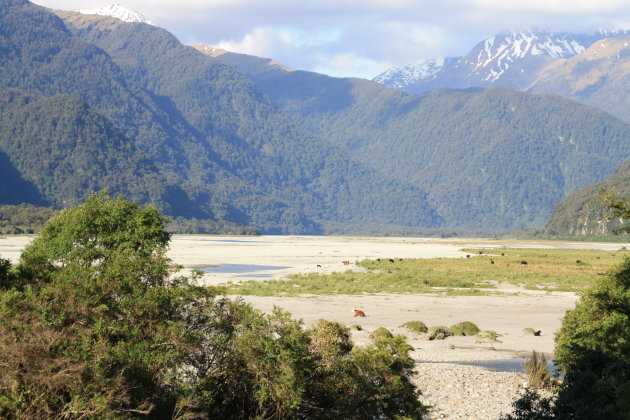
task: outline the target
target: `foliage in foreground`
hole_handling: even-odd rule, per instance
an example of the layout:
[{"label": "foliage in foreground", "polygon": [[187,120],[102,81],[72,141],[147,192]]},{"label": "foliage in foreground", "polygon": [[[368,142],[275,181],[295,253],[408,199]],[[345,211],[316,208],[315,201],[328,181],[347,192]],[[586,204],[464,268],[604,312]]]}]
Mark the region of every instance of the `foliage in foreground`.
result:
[{"label": "foliage in foreground", "polygon": [[268,316],[239,301],[222,297],[215,290],[195,285],[195,274],[190,278],[176,275],[179,269],[165,255],[169,239],[164,219],[154,208],[141,208],[132,203],[97,193],[81,206],[66,209],[49,221],[38,237],[26,248],[17,267],[12,267],[7,260],[0,260],[0,417],[11,419],[36,418],[212,418],[421,418],[426,410],[409,378],[414,364],[408,353],[411,349],[402,336],[378,338],[370,345],[356,348],[350,340],[347,327],[325,320],[308,329],[277,308]]},{"label": "foliage in foreground", "polygon": [[526,393],[515,405],[515,412],[507,418],[512,420],[535,419],[629,419],[630,408],[630,258],[626,258],[624,262],[600,280],[587,292],[583,294],[575,309],[568,311],[556,336],[556,356],[558,367],[566,375],[556,395],[551,398],[545,398],[533,392]]}]

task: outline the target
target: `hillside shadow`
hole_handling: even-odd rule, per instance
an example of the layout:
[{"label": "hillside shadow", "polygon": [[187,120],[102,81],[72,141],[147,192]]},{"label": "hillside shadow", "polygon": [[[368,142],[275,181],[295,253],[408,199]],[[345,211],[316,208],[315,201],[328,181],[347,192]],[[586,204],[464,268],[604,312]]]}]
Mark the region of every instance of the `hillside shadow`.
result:
[{"label": "hillside shadow", "polygon": [[15,205],[23,203],[45,206],[49,205],[33,183],[24,179],[21,174],[13,164],[9,158],[4,152],[0,151],[0,178],[3,182],[0,182],[0,204],[6,204]]}]

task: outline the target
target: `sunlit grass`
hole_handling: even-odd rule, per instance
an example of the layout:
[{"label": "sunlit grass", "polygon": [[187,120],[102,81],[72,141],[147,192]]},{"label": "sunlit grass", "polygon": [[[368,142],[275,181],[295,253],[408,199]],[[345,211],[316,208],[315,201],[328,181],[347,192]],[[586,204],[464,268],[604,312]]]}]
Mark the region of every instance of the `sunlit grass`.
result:
[{"label": "sunlit grass", "polygon": [[388,259],[359,261],[357,265],[365,268],[368,272],[356,272],[350,271],[328,274],[315,274],[293,275],[281,280],[251,281],[228,285],[228,293],[246,295],[289,296],[302,295],[384,293],[438,293],[446,295],[483,295],[493,293],[498,286],[509,284],[527,289],[554,291],[581,291],[599,275],[603,274],[612,266],[622,261],[625,256],[630,256],[630,252],[625,250],[615,252],[594,250],[503,249],[485,249],[480,256],[478,249],[465,249],[471,258],[458,258],[408,259],[391,263]]}]

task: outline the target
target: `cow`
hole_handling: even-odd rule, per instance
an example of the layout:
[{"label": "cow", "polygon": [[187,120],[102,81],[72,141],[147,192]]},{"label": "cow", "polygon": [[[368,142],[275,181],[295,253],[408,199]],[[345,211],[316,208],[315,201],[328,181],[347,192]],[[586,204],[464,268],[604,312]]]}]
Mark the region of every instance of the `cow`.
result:
[{"label": "cow", "polygon": [[349,265],[350,263],[350,261],[342,261],[342,264],[345,265]]},{"label": "cow", "polygon": [[364,317],[366,316],[364,311],[357,309],[353,309],[354,317]]},{"label": "cow", "polygon": [[534,336],[541,336],[541,330],[536,331],[534,332]]},{"label": "cow", "polygon": [[522,265],[527,265],[528,264],[527,261],[523,260],[519,263]]}]

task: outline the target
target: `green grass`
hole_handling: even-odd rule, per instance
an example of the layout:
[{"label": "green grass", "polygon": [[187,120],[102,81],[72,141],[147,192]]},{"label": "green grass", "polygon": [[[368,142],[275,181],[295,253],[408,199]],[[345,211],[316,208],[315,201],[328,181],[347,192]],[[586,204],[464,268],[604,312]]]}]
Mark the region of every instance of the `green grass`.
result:
[{"label": "green grass", "polygon": [[415,333],[418,334],[424,333],[428,331],[428,329],[425,323],[421,321],[410,321],[399,326],[402,328],[405,328],[410,331]]},{"label": "green grass", "polygon": [[[581,250],[513,249],[484,249],[482,255],[477,254],[478,249],[464,249],[472,258],[407,259],[391,263],[386,259],[361,261],[356,264],[368,272],[354,272],[350,271],[327,274],[314,273],[302,275],[293,275],[281,280],[251,281],[227,285],[227,292],[232,294],[249,295],[278,296],[381,293],[438,293],[444,295],[485,295],[495,293],[498,285],[509,283],[527,289],[551,291],[582,291],[596,278],[630,254],[627,250],[613,251]],[[521,261],[526,261],[528,265],[522,265]]]}]

